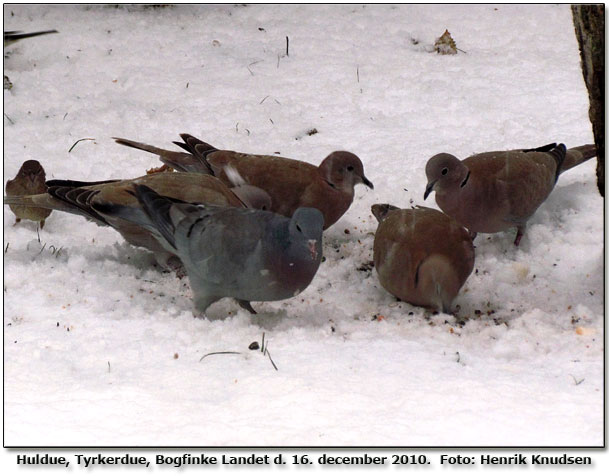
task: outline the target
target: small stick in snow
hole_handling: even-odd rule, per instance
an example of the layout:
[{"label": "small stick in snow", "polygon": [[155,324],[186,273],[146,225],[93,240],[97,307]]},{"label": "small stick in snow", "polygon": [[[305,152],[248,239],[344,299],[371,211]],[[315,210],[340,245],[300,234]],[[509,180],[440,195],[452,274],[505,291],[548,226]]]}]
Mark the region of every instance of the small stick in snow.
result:
[{"label": "small stick in snow", "polygon": [[15,124],[11,118],[5,113],[4,112],[4,116],[8,119],[10,123],[14,125]]},{"label": "small stick in snow", "polygon": [[583,381],[584,383],[585,378],[582,379],[578,381],[572,374],[569,374],[573,379],[576,386],[580,385]]},{"label": "small stick in snow", "polygon": [[89,140],[96,140],[93,138],[84,138],[77,140],[68,151],[69,154],[77,144],[82,141]]},{"label": "small stick in snow", "polygon": [[231,354],[240,354],[240,352],[232,351],[222,351],[220,352],[213,352],[203,355],[200,360],[201,361],[206,357],[212,355]]},{"label": "small stick in snow", "polygon": [[286,36],[286,56],[290,57],[289,56],[289,38],[290,37]]},{"label": "small stick in snow", "polygon": [[41,254],[44,250],[46,246],[46,242],[45,242],[42,247],[40,251],[34,258],[34,259]]},{"label": "small stick in snow", "polygon": [[107,363],[108,367],[108,371],[110,374],[111,370],[111,366],[109,361]]},{"label": "small stick in snow", "polygon": [[252,76],[254,75],[253,71],[250,68],[250,66],[254,65],[263,61],[264,60],[258,60],[251,63],[247,66],[248,71],[250,72]]},{"label": "small stick in snow", "polygon": [[266,352],[267,356],[268,354],[269,359],[276,371],[278,371],[278,369],[271,357],[270,352],[269,353],[267,349]]},{"label": "small stick in snow", "polygon": [[5,254],[7,253],[10,243],[11,242],[8,242],[5,248],[4,253]]}]

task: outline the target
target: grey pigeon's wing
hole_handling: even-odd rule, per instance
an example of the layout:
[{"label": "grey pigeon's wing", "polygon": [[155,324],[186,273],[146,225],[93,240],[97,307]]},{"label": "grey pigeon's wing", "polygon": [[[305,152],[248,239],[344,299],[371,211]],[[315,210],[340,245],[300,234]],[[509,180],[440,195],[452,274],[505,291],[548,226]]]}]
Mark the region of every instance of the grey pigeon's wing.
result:
[{"label": "grey pigeon's wing", "polygon": [[262,241],[270,214],[248,210],[215,207],[211,208],[200,208],[195,212],[191,211],[188,217],[180,225],[176,235],[176,245],[182,259],[185,263],[191,277],[195,273],[210,282],[230,285],[239,281],[247,281],[253,269],[260,270],[262,265]]}]

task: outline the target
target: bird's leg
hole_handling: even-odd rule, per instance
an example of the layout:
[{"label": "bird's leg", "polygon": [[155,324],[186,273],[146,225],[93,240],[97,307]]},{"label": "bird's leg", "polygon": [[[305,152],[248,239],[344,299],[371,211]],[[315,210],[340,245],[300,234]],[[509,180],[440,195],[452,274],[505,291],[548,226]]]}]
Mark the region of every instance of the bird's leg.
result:
[{"label": "bird's leg", "polygon": [[45,222],[45,219],[43,219],[42,221],[41,219],[39,226],[40,226],[40,230],[42,230],[44,226]]},{"label": "bird's leg", "polygon": [[248,311],[252,314],[256,314],[258,313],[254,310],[249,301],[244,300],[236,299],[237,303],[244,309]]},{"label": "bird's leg", "polygon": [[166,260],[165,264],[167,268],[175,273],[178,279],[182,279],[187,276],[186,270],[183,264],[180,259],[176,256],[171,256]]},{"label": "bird's leg", "polygon": [[515,246],[519,246],[520,241],[523,235],[525,230],[525,226],[524,225],[522,226],[518,226],[517,228],[517,232],[516,237],[514,243]]}]

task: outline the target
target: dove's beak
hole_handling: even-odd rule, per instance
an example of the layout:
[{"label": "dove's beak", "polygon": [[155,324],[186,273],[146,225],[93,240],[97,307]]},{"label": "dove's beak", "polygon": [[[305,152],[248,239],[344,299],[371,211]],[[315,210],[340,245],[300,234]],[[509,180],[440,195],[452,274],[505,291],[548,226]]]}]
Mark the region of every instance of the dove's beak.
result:
[{"label": "dove's beak", "polygon": [[424,200],[426,199],[433,190],[435,183],[435,182],[436,181],[428,183],[424,195]]},{"label": "dove's beak", "polygon": [[318,240],[312,239],[307,242],[310,254],[313,261],[316,261],[317,259],[318,254],[316,245]]},{"label": "dove's beak", "polygon": [[362,174],[361,179],[362,179],[362,183],[366,186],[371,189],[374,189],[373,183],[370,181]]}]

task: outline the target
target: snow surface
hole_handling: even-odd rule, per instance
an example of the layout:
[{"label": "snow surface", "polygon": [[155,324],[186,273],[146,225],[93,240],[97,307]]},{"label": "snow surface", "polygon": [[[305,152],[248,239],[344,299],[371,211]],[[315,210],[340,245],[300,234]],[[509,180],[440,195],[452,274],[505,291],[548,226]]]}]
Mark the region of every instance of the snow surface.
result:
[{"label": "snow surface", "polygon": [[[4,208],[4,444],[9,445],[263,445],[399,445],[535,445],[603,445],[603,203],[595,185],[595,159],[563,175],[551,196],[532,219],[519,248],[513,247],[514,231],[476,238],[476,268],[456,300],[458,315],[434,314],[394,299],[364,265],[371,260],[375,222],[369,207],[378,202],[435,206],[433,197],[423,202],[426,160],[442,150],[463,158],[476,152],[538,146],[557,141],[572,146],[593,142],[586,93],[569,5],[185,6],[156,9],[139,7],[4,5],[4,29],[30,31],[55,28],[61,33],[23,41],[9,48],[3,70],[15,86],[4,94],[4,182],[15,175],[24,159],[39,159],[50,178],[85,180],[134,177],[159,164],[155,156],[116,145],[112,135],[169,147],[185,131],[221,147],[255,153],[276,153],[317,164],[331,151],[345,148],[359,155],[375,190],[358,186],[351,209],[323,235],[325,260],[311,285],[297,298],[275,303],[254,303],[260,314],[254,317],[226,298],[210,308],[206,319],[193,319],[189,285],[155,267],[148,251],[128,246],[117,233],[68,214],[52,213],[38,239],[34,222],[13,226],[14,216]],[[463,53],[446,57],[425,51],[447,28]],[[264,353],[247,348],[264,336],[277,371]],[[240,351],[236,354],[201,356],[220,351]]]}]

